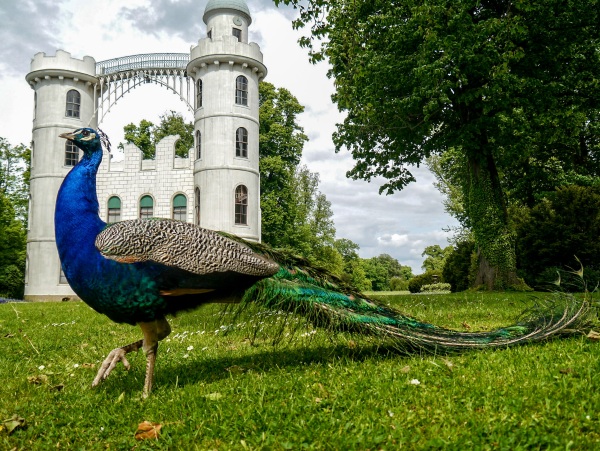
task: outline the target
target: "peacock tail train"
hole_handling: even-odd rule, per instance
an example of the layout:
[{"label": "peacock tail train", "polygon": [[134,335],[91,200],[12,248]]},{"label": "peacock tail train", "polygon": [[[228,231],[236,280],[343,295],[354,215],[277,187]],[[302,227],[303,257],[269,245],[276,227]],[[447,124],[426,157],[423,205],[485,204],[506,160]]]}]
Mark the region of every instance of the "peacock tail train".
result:
[{"label": "peacock tail train", "polygon": [[[246,290],[241,301],[241,310],[251,305],[300,315],[308,319],[314,326],[364,335],[373,335],[389,341],[391,345],[404,351],[421,350],[432,352],[450,352],[476,348],[505,347],[545,339],[555,335],[579,333],[588,323],[589,303],[567,295],[558,296],[553,300],[539,301],[533,310],[523,314],[521,320],[515,324],[487,332],[462,332],[444,328],[420,321],[366,296],[337,278],[326,270],[309,264],[306,260],[257,243],[246,243],[255,253],[263,254],[281,264],[279,271],[272,276],[258,281]],[[227,235],[231,239],[243,241],[238,238]]]}]

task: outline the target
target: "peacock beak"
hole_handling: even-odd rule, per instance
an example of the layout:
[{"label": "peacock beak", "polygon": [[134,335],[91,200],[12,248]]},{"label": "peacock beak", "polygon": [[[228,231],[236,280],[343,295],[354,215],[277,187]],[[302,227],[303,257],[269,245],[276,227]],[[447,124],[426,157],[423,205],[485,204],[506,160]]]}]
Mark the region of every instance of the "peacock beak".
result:
[{"label": "peacock beak", "polygon": [[59,135],[60,139],[61,138],[67,139],[73,141],[75,138],[75,134],[71,132],[67,132]]}]

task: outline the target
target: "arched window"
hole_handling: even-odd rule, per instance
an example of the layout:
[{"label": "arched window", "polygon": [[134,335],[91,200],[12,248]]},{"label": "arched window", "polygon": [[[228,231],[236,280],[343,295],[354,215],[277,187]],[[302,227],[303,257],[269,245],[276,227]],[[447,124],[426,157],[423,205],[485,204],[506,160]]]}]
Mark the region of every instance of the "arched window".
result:
[{"label": "arched window", "polygon": [[185,195],[181,194],[177,194],[173,199],[173,219],[181,221],[186,221],[187,217],[187,199]]},{"label": "arched window", "polygon": [[196,108],[198,108],[202,107],[203,91],[203,83],[201,79],[200,78],[197,82],[196,102]]},{"label": "arched window", "polygon": [[107,221],[109,223],[113,223],[117,222],[121,220],[121,199],[117,196],[113,196],[108,199],[107,208],[108,206]]},{"label": "arched window", "polygon": [[244,185],[239,185],[235,191],[235,224],[243,225],[247,225],[248,192],[247,189]]},{"label": "arched window", "polygon": [[235,103],[239,105],[243,105],[248,106],[248,79],[244,76],[238,76],[236,80],[236,84]]},{"label": "arched window", "polygon": [[236,157],[248,158],[248,133],[246,129],[241,127],[236,130]]},{"label": "arched window", "polygon": [[65,115],[67,117],[80,118],[80,111],[81,97],[80,93],[76,90],[70,90],[67,92],[66,103],[66,111]]},{"label": "arched window", "polygon": [[153,217],[153,198],[147,194],[140,199],[140,206],[139,215],[140,219],[147,219]]},{"label": "arched window", "polygon": [[200,191],[198,187],[196,187],[195,190],[195,206],[194,204],[195,212],[195,223],[196,225],[200,225]]},{"label": "arched window", "polygon": [[196,134],[196,159],[200,159],[201,157],[201,134],[199,130],[197,130],[195,136]]},{"label": "arched window", "polygon": [[74,166],[78,163],[79,159],[79,149],[74,145],[73,141],[67,140],[65,146],[65,166]]}]

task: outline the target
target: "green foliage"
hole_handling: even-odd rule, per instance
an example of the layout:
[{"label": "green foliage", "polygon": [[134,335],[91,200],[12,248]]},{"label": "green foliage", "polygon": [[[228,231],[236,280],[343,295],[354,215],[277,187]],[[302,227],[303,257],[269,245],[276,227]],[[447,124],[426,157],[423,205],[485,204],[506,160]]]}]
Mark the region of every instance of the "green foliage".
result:
[{"label": "green foliage", "polygon": [[444,281],[450,284],[452,293],[466,290],[469,288],[474,277],[471,270],[473,256],[475,252],[475,243],[471,240],[460,241],[454,248],[452,252],[447,258],[443,267],[442,274]]},{"label": "green foliage", "polygon": [[443,249],[438,245],[431,245],[426,247],[421,256],[427,256],[423,262],[422,269],[426,271],[441,271],[443,268],[446,260],[448,256],[453,250],[452,246],[448,246]]},{"label": "green foliage", "polygon": [[[180,137],[175,146],[175,152],[176,156],[184,158],[188,157],[189,150],[194,147],[194,139],[193,135],[194,127],[192,122],[186,123],[184,118],[181,114],[174,111],[171,111],[160,116],[160,122],[156,127],[152,122],[142,119],[137,127],[133,122],[124,127],[124,137],[126,142],[135,144],[142,152],[144,159],[154,159],[156,151],[156,144],[165,137],[171,135],[178,135]],[[118,147],[122,150],[124,146],[121,142]]]},{"label": "green foliage", "polygon": [[0,297],[14,298],[19,299],[23,298],[24,284],[24,277],[26,253],[26,232],[22,222],[15,218],[15,211],[9,198],[0,190]]},{"label": "green foliage", "polygon": [[160,123],[153,130],[153,139],[155,144],[157,143],[165,137],[171,135],[179,135],[179,139],[175,145],[175,155],[182,158],[188,158],[190,150],[194,148],[194,139],[193,135],[194,131],[194,126],[192,122],[185,122],[184,118],[181,114],[174,111],[171,111],[160,116]]},{"label": "green foliage", "polygon": [[585,268],[600,268],[600,200],[600,190],[592,187],[568,186],[548,195],[547,198],[534,207],[518,229],[518,245],[519,265],[525,276],[526,281],[534,286],[548,281],[545,271],[554,267],[562,269],[579,269],[578,258]]},{"label": "green foliage", "polygon": [[[142,151],[144,159],[150,159],[154,158],[155,152],[155,143],[153,137],[154,124],[152,122],[142,119],[137,127],[133,122],[125,126],[124,127],[124,136],[126,143],[135,145]],[[117,148],[124,149],[124,143],[120,143]]]},{"label": "green foliage", "polygon": [[392,278],[399,278],[403,281],[409,280],[412,276],[412,269],[408,266],[401,265],[396,259],[387,254],[381,254],[381,255],[367,259],[362,260],[363,265],[366,276],[371,282],[373,291],[387,291],[391,289],[389,284]]},{"label": "green foliage", "polygon": [[435,283],[431,284],[426,284],[421,286],[420,292],[423,293],[429,293],[450,292],[451,290],[451,285],[448,283]]},{"label": "green foliage", "polygon": [[415,276],[409,280],[408,284],[408,288],[411,293],[420,293],[422,286],[437,283],[443,282],[442,272],[438,270],[433,271],[429,271],[423,274]]},{"label": "green foliage", "polygon": [[341,276],[344,281],[351,284],[361,291],[368,291],[372,290],[372,282],[366,277],[366,273],[362,261],[358,256],[359,245],[348,239],[342,238],[335,240],[334,245],[335,248],[343,260],[343,272]]},{"label": "green foliage", "polygon": [[556,183],[557,177],[542,177],[560,167],[567,178],[580,174],[590,179],[600,174],[598,99],[600,95],[600,9],[597,2],[566,2],[559,0],[513,2],[509,4],[494,2],[422,0],[414,2],[359,1],[339,2],[282,0],[300,8],[300,16],[295,22],[295,27],[310,25],[310,36],[301,39],[300,44],[309,48],[312,61],[327,60],[330,64],[329,76],[335,79],[336,90],[333,99],[346,116],[334,135],[336,149],[349,148],[356,162],[349,176],[369,180],[379,176],[387,179],[380,190],[388,193],[402,188],[415,179],[408,167],[419,164],[431,155],[455,152],[465,212],[480,249],[480,270],[476,278],[490,289],[516,285],[514,237],[508,225],[505,203],[507,189],[520,199],[530,197],[530,188],[540,191]]},{"label": "green foliage", "polygon": [[15,217],[25,225],[27,224],[29,197],[29,184],[30,172],[31,150],[22,144],[13,147],[6,139],[0,137],[0,193],[7,197],[14,210]]},{"label": "green foliage", "polygon": [[408,285],[409,281],[401,277],[392,277],[389,281],[389,287],[390,291],[407,291],[408,289]]},{"label": "green foliage", "polygon": [[0,297],[17,298],[23,298],[26,255],[26,230],[29,194],[30,158],[30,150],[21,144],[15,147],[9,144],[6,139],[0,137]]}]

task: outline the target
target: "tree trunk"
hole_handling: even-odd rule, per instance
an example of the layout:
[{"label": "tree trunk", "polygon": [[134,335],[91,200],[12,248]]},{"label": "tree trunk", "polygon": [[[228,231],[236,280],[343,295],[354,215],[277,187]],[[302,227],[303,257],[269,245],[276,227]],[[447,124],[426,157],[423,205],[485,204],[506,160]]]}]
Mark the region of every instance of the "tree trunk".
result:
[{"label": "tree trunk", "polygon": [[486,156],[470,156],[468,160],[469,176],[466,193],[468,214],[478,248],[479,259],[477,272],[475,276],[475,286],[483,286],[488,290],[502,290],[510,288],[517,289],[525,287],[516,274],[515,236],[508,226],[508,217],[503,193],[494,159],[490,152]]}]

